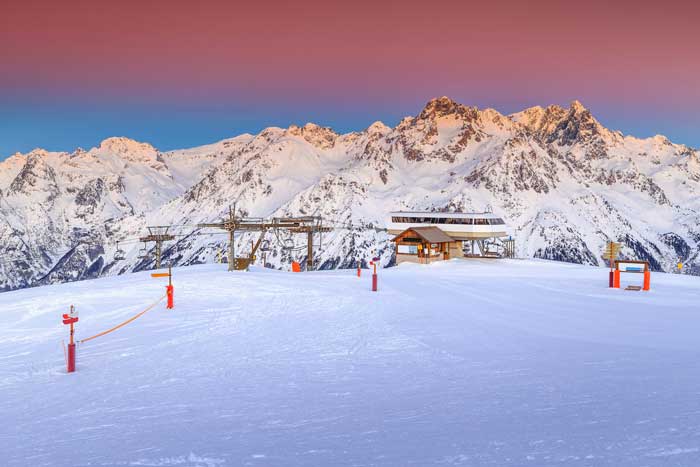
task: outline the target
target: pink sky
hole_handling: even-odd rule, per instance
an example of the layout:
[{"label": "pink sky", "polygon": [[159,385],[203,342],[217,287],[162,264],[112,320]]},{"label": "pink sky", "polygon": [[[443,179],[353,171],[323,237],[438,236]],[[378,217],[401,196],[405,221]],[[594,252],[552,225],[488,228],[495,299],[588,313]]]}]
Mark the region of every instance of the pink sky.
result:
[{"label": "pink sky", "polygon": [[[315,116],[340,124],[345,107],[366,112],[370,124],[387,107],[418,113],[418,105],[435,96],[448,95],[466,104],[490,105],[508,112],[533,104],[566,103],[575,98],[626,130],[647,129],[661,115],[677,115],[680,126],[697,123],[700,104],[700,3],[671,1],[663,2],[464,1],[242,2],[124,1],[4,1],[0,10],[0,101],[23,106],[78,102],[107,107],[126,99],[145,105],[181,105],[205,109],[235,103],[273,113],[275,108],[306,107],[310,121]],[[638,111],[650,112],[648,123]]]}]

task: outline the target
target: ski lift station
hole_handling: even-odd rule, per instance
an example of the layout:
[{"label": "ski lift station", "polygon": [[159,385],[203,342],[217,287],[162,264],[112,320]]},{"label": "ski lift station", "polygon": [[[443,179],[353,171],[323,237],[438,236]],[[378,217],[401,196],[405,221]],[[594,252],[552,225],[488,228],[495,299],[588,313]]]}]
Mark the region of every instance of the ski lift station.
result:
[{"label": "ski lift station", "polygon": [[390,234],[395,235],[393,239],[396,245],[396,263],[413,262],[421,263],[465,257],[514,257],[514,242],[507,232],[507,227],[503,219],[492,213],[450,213],[428,212],[391,212],[387,229]]}]

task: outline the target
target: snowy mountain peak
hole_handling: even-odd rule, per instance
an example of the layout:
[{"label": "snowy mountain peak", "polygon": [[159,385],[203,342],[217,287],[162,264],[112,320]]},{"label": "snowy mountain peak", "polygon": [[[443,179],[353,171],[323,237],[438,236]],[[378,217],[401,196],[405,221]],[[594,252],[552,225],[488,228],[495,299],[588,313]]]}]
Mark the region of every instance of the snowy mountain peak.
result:
[{"label": "snowy mountain peak", "polygon": [[434,98],[429,101],[421,112],[418,117],[420,119],[432,119],[454,114],[462,114],[469,110],[468,107],[458,103],[446,96],[443,96],[438,98]]},{"label": "snowy mountain peak", "polygon": [[570,105],[570,109],[576,113],[579,113],[588,112],[588,109],[578,100],[573,100]]},{"label": "snowy mountain peak", "polygon": [[589,141],[604,134],[611,134],[592,115],[590,111],[579,100],[574,100],[567,109],[558,105],[551,105],[545,108],[535,106],[509,116],[511,120],[522,125],[536,137],[547,143],[556,143],[562,146],[570,146],[577,143]]},{"label": "snowy mountain peak", "polygon": [[29,194],[31,200],[43,202],[52,201],[56,197],[58,190],[56,179],[56,174],[53,168],[46,162],[45,157],[49,153],[43,150],[34,150],[26,155],[25,162],[21,169],[13,180],[9,187],[8,193],[18,195]]},{"label": "snowy mountain peak", "polygon": [[146,161],[159,160],[159,154],[158,150],[148,143],[139,142],[129,138],[123,137],[111,137],[102,141],[99,146],[94,152],[100,154],[108,153],[116,155],[124,159],[136,162],[139,161],[144,162]]},{"label": "snowy mountain peak", "polygon": [[329,127],[322,127],[313,123],[308,123],[301,127],[292,124],[287,130],[287,134],[294,136],[300,137],[320,149],[329,149],[333,147],[339,135]]},{"label": "snowy mountain peak", "polygon": [[366,130],[367,133],[371,135],[384,135],[391,132],[391,128],[380,121],[376,121],[370,125]]}]

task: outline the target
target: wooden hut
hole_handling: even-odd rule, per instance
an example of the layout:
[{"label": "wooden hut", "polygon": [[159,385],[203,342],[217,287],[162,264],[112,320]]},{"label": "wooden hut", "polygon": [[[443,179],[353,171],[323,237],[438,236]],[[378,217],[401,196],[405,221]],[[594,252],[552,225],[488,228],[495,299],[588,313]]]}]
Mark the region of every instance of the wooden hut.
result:
[{"label": "wooden hut", "polygon": [[439,228],[430,226],[424,227],[411,227],[398,234],[393,240],[396,246],[396,264],[404,262],[429,263],[433,261],[439,261],[462,256],[461,246],[461,242],[455,240]]}]

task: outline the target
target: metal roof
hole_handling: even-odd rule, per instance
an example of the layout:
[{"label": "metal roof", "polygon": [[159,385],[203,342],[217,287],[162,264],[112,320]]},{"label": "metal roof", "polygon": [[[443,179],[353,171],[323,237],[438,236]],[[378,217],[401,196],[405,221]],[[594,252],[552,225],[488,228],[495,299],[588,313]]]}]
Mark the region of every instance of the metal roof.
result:
[{"label": "metal roof", "polygon": [[451,242],[455,241],[455,240],[438,227],[428,226],[423,227],[412,227],[405,230],[401,233],[394,237],[394,240],[402,235],[408,231],[413,231],[420,237],[427,242],[432,243],[442,243]]},{"label": "metal roof", "polygon": [[484,218],[488,219],[499,218],[499,216],[493,213],[474,213],[452,212],[448,212],[404,211],[389,212],[389,216],[410,216],[421,217],[444,218]]}]

